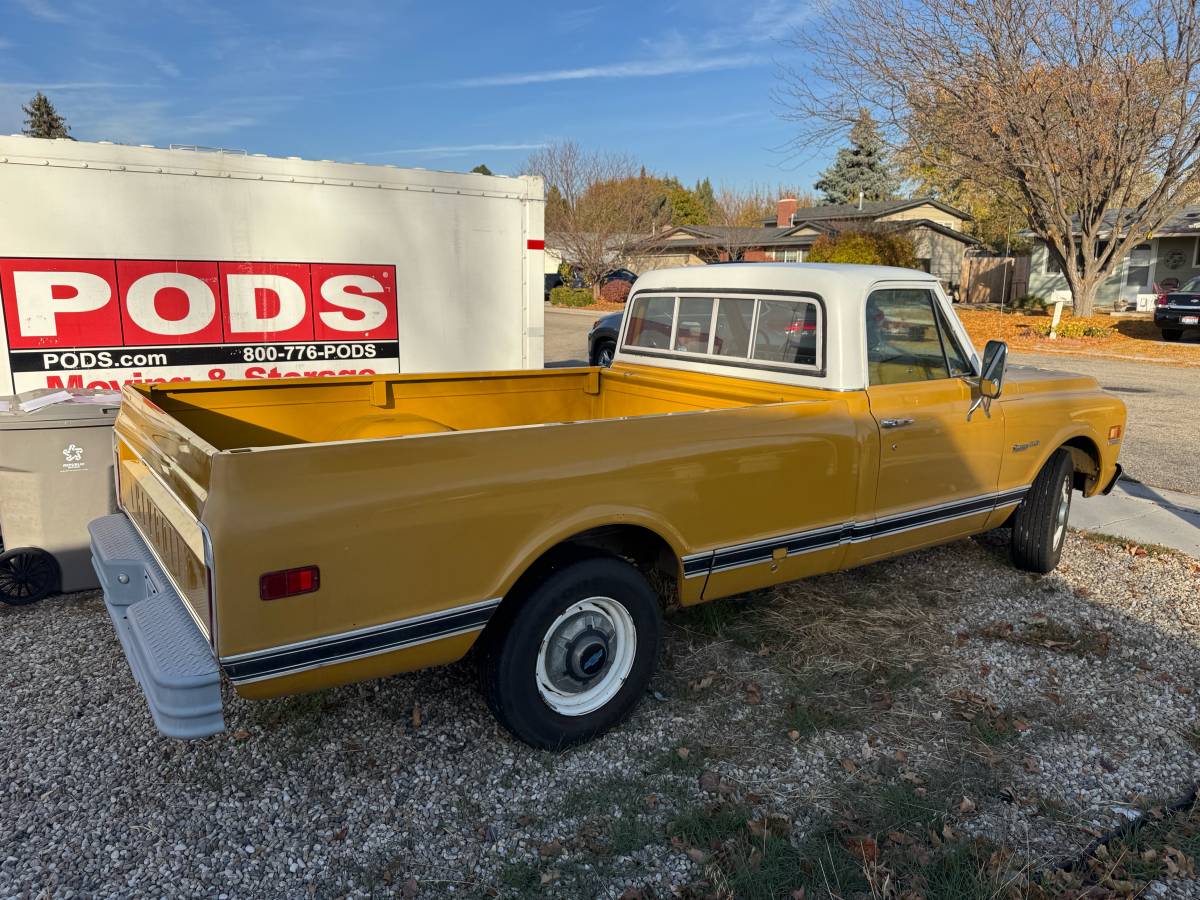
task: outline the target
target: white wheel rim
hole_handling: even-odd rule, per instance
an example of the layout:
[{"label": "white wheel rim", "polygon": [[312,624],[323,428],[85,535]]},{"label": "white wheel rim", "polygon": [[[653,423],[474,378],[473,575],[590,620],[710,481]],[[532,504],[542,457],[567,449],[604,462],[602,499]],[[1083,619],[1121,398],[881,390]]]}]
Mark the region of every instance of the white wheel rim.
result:
[{"label": "white wheel rim", "polygon": [[[637,632],[631,615],[623,605],[609,597],[591,597],[572,604],[548,628],[540,645],[536,666],[535,680],[540,696],[553,711],[564,716],[582,716],[602,708],[616,696],[629,676],[636,656]],[[596,668],[595,674],[585,675],[590,666]]]},{"label": "white wheel rim", "polygon": [[1056,512],[1055,530],[1053,540],[1054,548],[1060,546],[1064,538],[1068,520],[1072,488],[1070,475],[1063,479],[1059,502]]}]

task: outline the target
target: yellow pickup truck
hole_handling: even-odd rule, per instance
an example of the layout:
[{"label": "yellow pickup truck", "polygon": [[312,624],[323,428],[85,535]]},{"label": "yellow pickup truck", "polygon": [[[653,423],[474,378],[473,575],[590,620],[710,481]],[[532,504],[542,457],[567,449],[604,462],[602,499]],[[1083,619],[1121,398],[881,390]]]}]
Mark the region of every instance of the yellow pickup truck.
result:
[{"label": "yellow pickup truck", "polygon": [[937,280],[916,271],[877,267],[753,264],[662,270],[640,277],[631,294],[612,367],[126,386],[115,432],[120,513],[91,523],[93,557],[117,633],[159,729],[170,737],[201,737],[223,730],[221,671],[247,699],[292,694],[458,661],[474,646],[484,695],[498,718],[518,739],[554,749],[589,739],[625,719],[645,692],[656,665],[664,611],[859,564],[1010,525],[1013,562],[1023,569],[1046,573],[1059,562],[1073,490],[1093,496],[1115,483],[1126,410],[1090,378],[1006,365],[1006,346],[993,341],[979,359]]}]

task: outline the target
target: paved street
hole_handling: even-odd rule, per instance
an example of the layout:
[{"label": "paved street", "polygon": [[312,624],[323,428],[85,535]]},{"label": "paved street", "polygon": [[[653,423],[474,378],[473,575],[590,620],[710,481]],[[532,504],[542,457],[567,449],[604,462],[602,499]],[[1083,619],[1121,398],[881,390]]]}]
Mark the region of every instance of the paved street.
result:
[{"label": "paved street", "polygon": [[587,335],[593,322],[603,314],[592,311],[566,310],[551,308],[547,303],[545,310],[545,362],[547,366],[587,365]]},{"label": "paved street", "polygon": [[[1123,398],[1129,410],[1127,435],[1121,460],[1129,477],[1149,486],[1200,496],[1200,467],[1195,460],[1200,451],[1200,370],[1057,354],[1012,354],[1012,362],[1087,374],[1096,377],[1104,388]],[[546,364],[587,364],[586,335],[598,314],[546,308]]]},{"label": "paved street", "polygon": [[1091,375],[1099,380],[1101,386],[1121,397],[1128,407],[1128,427],[1120,461],[1129,477],[1150,486],[1200,496],[1200,467],[1195,460],[1200,447],[1200,369],[1097,359],[1061,354],[1027,354],[1013,353],[1012,362]]}]

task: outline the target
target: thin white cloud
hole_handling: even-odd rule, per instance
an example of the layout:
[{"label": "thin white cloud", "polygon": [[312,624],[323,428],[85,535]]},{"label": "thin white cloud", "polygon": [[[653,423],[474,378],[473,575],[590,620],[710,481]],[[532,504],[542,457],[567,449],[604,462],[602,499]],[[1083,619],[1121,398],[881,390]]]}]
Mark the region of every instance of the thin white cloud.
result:
[{"label": "thin white cloud", "polygon": [[378,157],[404,155],[435,155],[454,156],[477,152],[525,151],[544,148],[546,143],[480,143],[477,144],[451,145],[398,149],[362,154],[367,157]]},{"label": "thin white cloud", "polygon": [[0,90],[23,91],[82,91],[145,88],[143,83],[95,82],[0,82]]},{"label": "thin white cloud", "polygon": [[446,86],[466,88],[527,85],[563,81],[666,76],[680,74],[690,74],[747,67],[764,62],[750,55],[734,55],[703,58],[673,58],[625,62],[588,67],[527,73],[503,74],[467,78],[449,82]]},{"label": "thin white cloud", "polygon": [[56,22],[64,22],[68,20],[66,14],[46,0],[15,0],[31,16],[47,21]]}]

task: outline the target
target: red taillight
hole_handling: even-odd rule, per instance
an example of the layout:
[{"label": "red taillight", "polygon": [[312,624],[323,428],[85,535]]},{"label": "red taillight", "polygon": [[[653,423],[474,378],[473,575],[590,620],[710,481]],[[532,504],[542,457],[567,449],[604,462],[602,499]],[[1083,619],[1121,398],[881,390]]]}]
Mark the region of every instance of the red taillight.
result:
[{"label": "red taillight", "polygon": [[320,585],[320,575],[318,566],[308,566],[267,573],[260,577],[260,598],[265,601],[278,599],[317,591]]},{"label": "red taillight", "polygon": [[1166,293],[1158,293],[1156,300],[1156,306],[1168,306],[1168,298]]},{"label": "red taillight", "polygon": [[813,332],[817,329],[815,323],[805,322],[803,323],[793,323],[785,327],[785,333],[808,332]]}]

